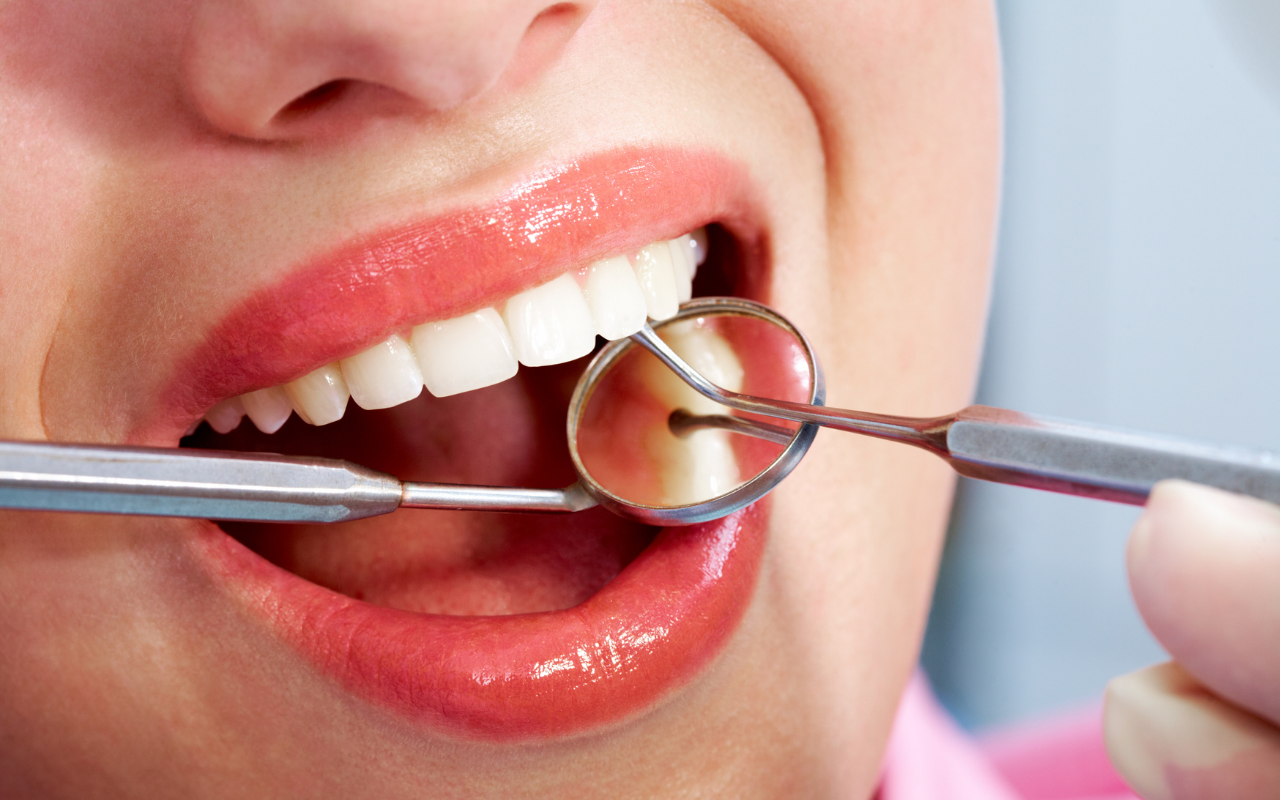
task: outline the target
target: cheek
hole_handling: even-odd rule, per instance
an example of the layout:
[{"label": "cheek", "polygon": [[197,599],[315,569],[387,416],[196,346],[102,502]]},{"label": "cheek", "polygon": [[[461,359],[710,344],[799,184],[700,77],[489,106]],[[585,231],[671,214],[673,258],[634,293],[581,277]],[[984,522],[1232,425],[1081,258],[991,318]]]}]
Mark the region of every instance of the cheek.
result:
[{"label": "cheek", "polygon": [[0,436],[11,438],[35,438],[43,436],[38,386],[46,355],[65,302],[74,289],[79,271],[93,268],[80,257],[83,244],[92,239],[95,212],[92,197],[94,163],[71,133],[63,128],[46,105],[12,87],[0,82],[0,197],[5,198],[0,220],[0,318],[5,321],[0,367]]}]

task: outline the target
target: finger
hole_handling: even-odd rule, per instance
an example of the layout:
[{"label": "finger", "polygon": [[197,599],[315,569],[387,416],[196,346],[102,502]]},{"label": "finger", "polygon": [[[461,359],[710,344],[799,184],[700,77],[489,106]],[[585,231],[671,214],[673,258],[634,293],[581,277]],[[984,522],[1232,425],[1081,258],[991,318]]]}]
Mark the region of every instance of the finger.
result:
[{"label": "finger", "polygon": [[1130,582],[1138,608],[1154,635],[1181,665],[1217,695],[1280,725],[1280,506],[1180,481],[1158,483],[1131,537],[1128,554]]},{"label": "finger", "polygon": [[1112,763],[1134,791],[1147,800],[1214,800],[1230,798],[1280,798],[1280,729],[1213,696],[1176,663],[1167,663],[1114,679],[1107,688],[1104,712],[1104,736]]}]

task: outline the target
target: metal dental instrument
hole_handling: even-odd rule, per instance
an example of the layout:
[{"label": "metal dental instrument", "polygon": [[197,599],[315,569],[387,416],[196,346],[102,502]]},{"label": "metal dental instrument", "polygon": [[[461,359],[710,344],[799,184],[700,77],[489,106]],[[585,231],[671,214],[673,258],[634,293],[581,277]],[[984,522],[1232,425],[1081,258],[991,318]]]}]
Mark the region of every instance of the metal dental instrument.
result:
[{"label": "metal dental instrument", "polygon": [[[763,497],[801,461],[820,426],[911,444],[943,457],[959,474],[980,479],[1140,505],[1158,480],[1177,477],[1280,503],[1280,455],[1219,447],[976,406],[942,418],[915,419],[826,408],[822,370],[810,343],[789,321],[763,305],[734,298],[705,298],[687,303],[676,316],[604,347],[587,367],[570,401],[567,428],[570,455],[581,480],[571,487],[555,490],[403,482],[395,477],[340,460],[201,450],[0,441],[0,508],[189,517],[225,520],[309,523],[340,522],[389,513],[399,508],[565,513],[601,505],[623,516],[649,524],[680,525],[720,518]],[[770,449],[748,475],[709,499],[683,505],[637,500],[605,486],[588,468],[583,430],[589,430],[592,404],[610,372],[638,349],[648,350],[698,392],[730,410],[799,423],[794,429],[728,413],[699,416],[678,408],[666,422],[674,435],[685,436],[704,429],[717,429],[761,439]],[[763,322],[790,337],[808,369],[807,402],[771,400],[723,390],[692,369],[656,334],[667,326],[691,320]]]},{"label": "metal dental instrument", "polygon": [[275,522],[316,523],[341,522],[389,513],[399,508],[539,512],[573,512],[596,505],[577,484],[562,491],[404,482],[386,474],[340,460],[203,450],[15,442],[0,442],[0,507],[9,508]]},{"label": "metal dental instrument", "polygon": [[[831,428],[917,446],[943,458],[961,475],[983,480],[1136,505],[1144,504],[1155,482],[1175,477],[1280,504],[1280,454],[1225,447],[976,405],[944,417],[914,418],[850,411],[809,404],[763,399],[720,389],[692,369],[653,331],[646,327],[632,337],[705,397],[734,410]],[[727,415],[694,416],[679,410],[672,414],[671,429],[678,434],[704,428],[719,428],[776,441],[778,428]],[[755,306],[748,313],[792,328],[779,314],[759,304],[733,299],[734,305]]]}]

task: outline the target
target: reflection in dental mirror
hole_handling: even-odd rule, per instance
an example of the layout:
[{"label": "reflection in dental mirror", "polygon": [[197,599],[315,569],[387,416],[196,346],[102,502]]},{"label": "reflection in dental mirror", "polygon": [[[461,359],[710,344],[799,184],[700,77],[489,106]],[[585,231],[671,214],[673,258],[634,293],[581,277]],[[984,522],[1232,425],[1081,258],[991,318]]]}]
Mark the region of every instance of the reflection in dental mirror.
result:
[{"label": "reflection in dental mirror", "polygon": [[[701,502],[723,494],[741,484],[737,459],[726,432],[714,429],[697,430],[682,436],[674,435],[668,423],[670,412],[680,408],[695,414],[722,414],[726,409],[700,395],[647,351],[638,361],[641,390],[650,390],[661,409],[670,409],[666,419],[655,420],[645,437],[645,453],[655,465],[660,476],[661,504],[678,506]],[[661,335],[670,347],[704,377],[721,387],[733,391],[741,391],[743,375],[742,365],[729,342],[704,321],[695,319],[680,322],[667,327]]]},{"label": "reflection in dental mirror", "polygon": [[[741,414],[702,396],[636,341],[613,342],[596,358],[582,382],[569,420],[570,438],[580,472],[599,500],[655,509],[673,509],[704,505],[735,494],[754,499],[763,493],[758,478],[772,468],[775,474],[806,449],[808,438],[791,446],[800,425]],[[785,328],[759,318],[735,313],[737,303],[725,301],[695,301],[675,318],[654,328],[658,336],[700,375],[726,390],[799,402],[813,402],[816,373],[804,343]],[[765,433],[732,430],[755,425]]]}]

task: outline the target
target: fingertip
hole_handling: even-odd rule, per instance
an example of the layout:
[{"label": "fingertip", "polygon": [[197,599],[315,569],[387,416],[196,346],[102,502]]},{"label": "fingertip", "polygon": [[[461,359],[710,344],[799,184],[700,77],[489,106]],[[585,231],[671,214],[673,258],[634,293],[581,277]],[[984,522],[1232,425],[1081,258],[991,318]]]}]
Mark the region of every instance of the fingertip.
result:
[{"label": "fingertip", "polygon": [[1139,610],[1151,631],[1170,653],[1201,681],[1232,701],[1258,710],[1270,719],[1280,712],[1280,695],[1268,675],[1280,658],[1280,642],[1274,635],[1280,627],[1280,549],[1280,508],[1263,501],[1181,481],[1166,481],[1155,486],[1145,511],[1134,527],[1128,550],[1128,568],[1133,594]]},{"label": "fingertip", "polygon": [[1181,480],[1167,480],[1156,484],[1149,498],[1143,518],[1165,538],[1173,536],[1193,536],[1200,540],[1208,536],[1228,542],[1238,541],[1240,537],[1261,534],[1269,536],[1280,534],[1280,506],[1255,498]]},{"label": "fingertip", "polygon": [[1187,582],[1197,584],[1200,579],[1224,570],[1229,573],[1238,566],[1246,566],[1257,558],[1280,558],[1280,507],[1253,498],[1179,480],[1159,482],[1152,491],[1145,510],[1133,528],[1127,554],[1130,573],[1135,589],[1181,590]]}]

